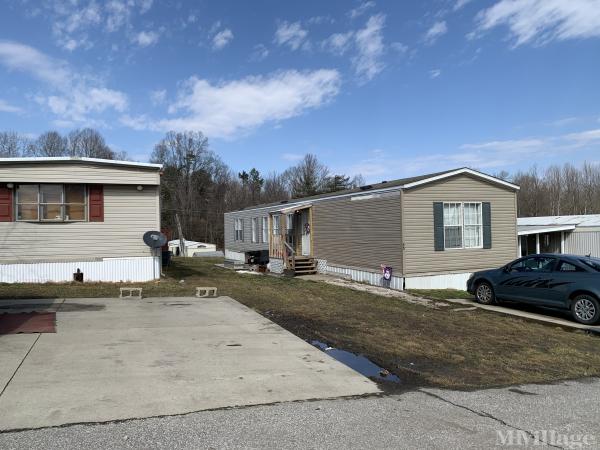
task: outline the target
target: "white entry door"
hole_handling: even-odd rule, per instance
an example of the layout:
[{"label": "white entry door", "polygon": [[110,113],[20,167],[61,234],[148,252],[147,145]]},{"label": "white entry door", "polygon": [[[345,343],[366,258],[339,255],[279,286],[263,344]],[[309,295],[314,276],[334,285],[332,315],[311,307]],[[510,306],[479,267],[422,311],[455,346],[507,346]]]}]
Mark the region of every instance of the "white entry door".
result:
[{"label": "white entry door", "polygon": [[311,252],[311,234],[312,230],[310,229],[309,212],[308,208],[301,211],[301,231],[302,235],[301,242],[301,252],[302,256],[310,256]]}]

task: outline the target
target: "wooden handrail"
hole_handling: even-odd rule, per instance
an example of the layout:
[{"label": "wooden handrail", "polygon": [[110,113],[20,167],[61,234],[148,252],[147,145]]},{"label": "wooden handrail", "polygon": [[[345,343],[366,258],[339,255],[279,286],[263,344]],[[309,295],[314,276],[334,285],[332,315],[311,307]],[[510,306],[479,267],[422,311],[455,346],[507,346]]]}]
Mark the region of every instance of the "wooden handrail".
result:
[{"label": "wooden handrail", "polygon": [[288,242],[285,241],[283,242],[286,248],[286,264],[287,264],[290,258],[288,256],[288,250],[291,256],[291,265],[290,269],[295,271],[295,251],[290,245]]}]

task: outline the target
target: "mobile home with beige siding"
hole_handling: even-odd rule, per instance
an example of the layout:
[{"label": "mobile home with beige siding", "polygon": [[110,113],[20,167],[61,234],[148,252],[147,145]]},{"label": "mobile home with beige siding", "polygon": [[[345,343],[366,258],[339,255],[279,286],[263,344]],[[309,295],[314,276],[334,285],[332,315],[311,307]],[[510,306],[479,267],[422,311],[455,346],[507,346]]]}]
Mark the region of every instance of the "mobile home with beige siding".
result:
[{"label": "mobile home with beige siding", "polygon": [[[398,289],[423,288],[453,288],[464,289],[466,281],[472,272],[501,266],[514,258],[517,252],[517,185],[467,168],[453,170],[364,186],[360,188],[254,207],[225,214],[225,257],[248,261],[248,255],[266,255],[272,272],[298,274],[321,272],[348,276],[355,280]],[[263,240],[256,240],[252,223],[266,224],[268,231]]]},{"label": "mobile home with beige siding", "polygon": [[0,282],[51,282],[71,281],[77,269],[84,273],[84,281],[147,281],[160,277],[160,258],[141,240],[145,231],[160,230],[160,175],[161,165],[85,158],[60,157],[56,158],[0,158]]}]

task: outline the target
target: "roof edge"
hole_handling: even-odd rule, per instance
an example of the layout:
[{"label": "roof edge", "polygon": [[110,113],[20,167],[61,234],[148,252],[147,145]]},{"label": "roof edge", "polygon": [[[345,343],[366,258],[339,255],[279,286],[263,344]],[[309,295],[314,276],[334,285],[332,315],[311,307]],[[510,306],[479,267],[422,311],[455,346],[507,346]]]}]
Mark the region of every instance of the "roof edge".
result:
[{"label": "roof edge", "polygon": [[160,170],[163,168],[163,164],[146,163],[127,161],[103,159],[98,158],[78,157],[67,156],[65,157],[26,157],[4,158],[0,158],[0,164],[21,163],[58,163],[62,162],[67,163],[85,163],[133,167]]},{"label": "roof edge", "polygon": [[476,177],[484,179],[488,181],[508,187],[515,190],[520,190],[519,186],[496,177],[491,176],[486,174],[472,169],[466,168],[463,168],[448,172],[428,178],[423,179],[418,181],[406,184],[401,187],[404,189],[408,189],[443,179],[454,176],[466,173]]}]

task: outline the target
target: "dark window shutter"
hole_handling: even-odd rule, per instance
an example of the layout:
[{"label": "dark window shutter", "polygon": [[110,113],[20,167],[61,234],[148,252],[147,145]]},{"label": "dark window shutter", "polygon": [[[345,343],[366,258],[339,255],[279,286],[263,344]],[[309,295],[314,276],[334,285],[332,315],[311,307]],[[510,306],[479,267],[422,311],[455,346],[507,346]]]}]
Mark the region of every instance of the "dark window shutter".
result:
[{"label": "dark window shutter", "polygon": [[5,185],[0,185],[0,222],[13,222],[13,191]]},{"label": "dark window shutter", "polygon": [[89,196],[88,200],[89,208],[89,222],[104,222],[104,204],[103,185],[89,185]]},{"label": "dark window shutter", "polygon": [[444,212],[443,207],[443,202],[433,202],[434,228],[434,247],[435,251],[444,251],[444,221],[443,217]]},{"label": "dark window shutter", "polygon": [[491,219],[491,206],[490,202],[482,202],[482,214],[483,236],[483,249],[492,249],[492,242]]}]

